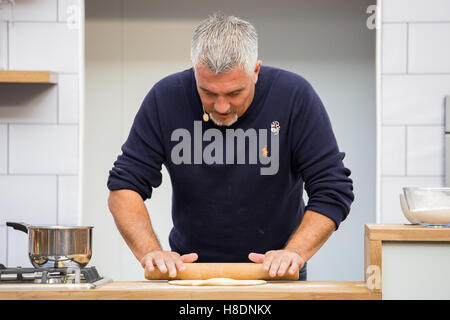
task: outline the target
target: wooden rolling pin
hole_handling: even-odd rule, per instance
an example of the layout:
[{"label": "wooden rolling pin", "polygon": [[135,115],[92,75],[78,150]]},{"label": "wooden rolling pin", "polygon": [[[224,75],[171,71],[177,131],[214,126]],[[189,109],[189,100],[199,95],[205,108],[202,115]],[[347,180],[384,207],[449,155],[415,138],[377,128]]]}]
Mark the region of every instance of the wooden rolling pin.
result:
[{"label": "wooden rolling pin", "polygon": [[262,264],[250,263],[184,263],[186,269],[181,272],[177,270],[177,274],[175,278],[170,278],[168,272],[162,274],[155,266],[155,270],[151,272],[145,269],[145,278],[149,280],[204,280],[212,278],[230,278],[238,280],[298,280],[299,275],[298,271],[292,275],[286,272],[284,276],[279,277],[278,275],[274,277],[270,277],[269,273],[262,269]]}]

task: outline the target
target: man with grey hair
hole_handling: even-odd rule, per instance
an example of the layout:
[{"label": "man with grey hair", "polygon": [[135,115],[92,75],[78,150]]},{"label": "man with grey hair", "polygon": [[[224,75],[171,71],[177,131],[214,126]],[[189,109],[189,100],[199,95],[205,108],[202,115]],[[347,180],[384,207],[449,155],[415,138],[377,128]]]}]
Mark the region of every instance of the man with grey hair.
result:
[{"label": "man with grey hair", "polygon": [[[130,248],[143,267],[150,271],[156,268],[172,277],[185,268],[184,263],[197,261],[206,262],[247,262],[262,263],[262,267],[272,277],[300,271],[300,280],[306,280],[306,262],[318,251],[349,213],[354,196],[350,170],[343,166],[344,153],[340,152],[326,111],[320,99],[310,84],[299,75],[280,69],[262,65],[258,57],[257,33],[252,24],[239,18],[216,13],[206,19],[195,29],[191,47],[192,68],[166,77],[154,85],[145,98],[136,116],[129,135],[110,173],[107,186],[110,190],[108,203],[118,228]],[[169,237],[170,251],[163,250],[154,232],[144,202],[162,182],[161,169],[163,163],[168,170],[173,187],[172,204],[173,227]],[[310,198],[306,207],[303,200],[303,184]]]}]

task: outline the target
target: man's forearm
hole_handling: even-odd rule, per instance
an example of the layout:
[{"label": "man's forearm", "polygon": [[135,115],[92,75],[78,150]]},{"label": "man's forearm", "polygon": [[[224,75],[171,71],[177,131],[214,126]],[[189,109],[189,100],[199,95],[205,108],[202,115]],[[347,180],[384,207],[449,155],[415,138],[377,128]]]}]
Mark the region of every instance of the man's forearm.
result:
[{"label": "man's forearm", "polygon": [[153,230],[147,209],[139,194],[130,190],[117,190],[115,191],[111,191],[108,201],[109,208],[114,218],[116,225],[122,236],[138,260],[139,260],[148,252],[156,250],[162,250],[157,238]]},{"label": "man's forearm", "polygon": [[333,220],[319,213],[313,211],[307,210],[300,225],[288,241],[284,249],[295,251],[306,261],[310,259],[322,246],[328,239],[335,230],[335,224]]}]

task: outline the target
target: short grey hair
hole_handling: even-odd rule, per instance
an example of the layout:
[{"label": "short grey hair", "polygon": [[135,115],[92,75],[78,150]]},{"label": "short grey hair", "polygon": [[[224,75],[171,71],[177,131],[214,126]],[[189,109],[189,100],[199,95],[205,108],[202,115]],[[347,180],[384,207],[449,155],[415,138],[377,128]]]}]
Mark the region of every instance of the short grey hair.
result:
[{"label": "short grey hair", "polygon": [[216,74],[226,73],[237,67],[242,68],[250,75],[253,73],[258,57],[258,37],[255,27],[249,22],[234,16],[225,16],[220,12],[216,12],[200,23],[195,29],[191,44],[191,60],[195,69],[200,63],[206,66]]}]

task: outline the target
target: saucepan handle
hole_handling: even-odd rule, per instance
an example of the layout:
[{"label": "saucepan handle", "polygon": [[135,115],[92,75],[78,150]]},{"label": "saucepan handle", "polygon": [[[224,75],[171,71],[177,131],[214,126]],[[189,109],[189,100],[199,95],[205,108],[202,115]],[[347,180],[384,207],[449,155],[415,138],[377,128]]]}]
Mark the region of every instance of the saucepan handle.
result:
[{"label": "saucepan handle", "polygon": [[11,222],[6,222],[6,225],[13,228],[14,229],[21,231],[25,233],[28,233],[28,224],[23,223]]}]

